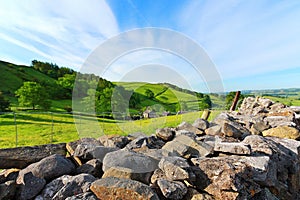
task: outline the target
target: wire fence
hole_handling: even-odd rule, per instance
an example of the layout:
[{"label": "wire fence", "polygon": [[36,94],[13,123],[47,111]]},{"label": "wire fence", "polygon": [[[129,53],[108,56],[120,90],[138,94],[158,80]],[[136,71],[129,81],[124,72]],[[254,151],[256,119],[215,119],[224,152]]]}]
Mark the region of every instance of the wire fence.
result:
[{"label": "wire fence", "polygon": [[[166,127],[174,127],[183,121],[191,122],[200,117],[202,112],[198,111],[194,111],[186,113],[170,113],[163,115],[147,116],[151,118],[145,119],[142,118],[142,113],[135,118],[134,117],[130,117],[125,113],[109,113],[97,113],[97,116],[84,113],[42,112],[12,112],[0,113],[0,148],[8,148],[21,146],[36,145],[74,141],[75,140],[84,137],[99,137],[105,134],[112,134],[125,135],[136,132],[142,132],[146,134],[154,134],[157,128]],[[89,125],[96,121],[98,126]]]}]

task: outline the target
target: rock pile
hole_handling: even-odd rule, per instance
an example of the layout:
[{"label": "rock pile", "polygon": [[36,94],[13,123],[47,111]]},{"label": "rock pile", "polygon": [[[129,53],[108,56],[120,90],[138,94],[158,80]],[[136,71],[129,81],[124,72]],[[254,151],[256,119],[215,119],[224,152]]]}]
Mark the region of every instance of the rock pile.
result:
[{"label": "rock pile", "polygon": [[[181,200],[241,199],[264,200],[291,199],[300,199],[300,150],[299,117],[300,109],[296,107],[290,107],[261,98],[246,98],[238,112],[222,113],[211,122],[199,118],[192,124],[184,122],[175,128],[165,128],[157,130],[155,135],[147,136],[141,133],[137,133],[126,136],[103,136],[98,139],[86,138],[66,144],[51,145],[53,152],[49,151],[49,145],[0,150],[0,168],[7,168],[0,175],[0,199],[33,199],[40,200],[44,199],[93,200],[98,199],[147,200],[170,199]],[[12,152],[24,152],[18,155]],[[36,152],[31,156],[32,149]]]}]

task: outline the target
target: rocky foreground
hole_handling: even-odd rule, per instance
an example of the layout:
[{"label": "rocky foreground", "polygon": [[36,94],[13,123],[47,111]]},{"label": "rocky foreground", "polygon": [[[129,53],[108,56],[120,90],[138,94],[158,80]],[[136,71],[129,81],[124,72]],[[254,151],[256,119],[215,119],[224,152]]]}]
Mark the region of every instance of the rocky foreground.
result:
[{"label": "rocky foreground", "polygon": [[104,200],[115,199],[127,200],[188,199],[199,200],[222,199],[251,199],[255,200],[300,199],[300,140],[300,121],[299,116],[300,108],[290,107],[261,98],[249,98],[245,99],[238,112],[222,113],[210,123],[203,119],[198,119],[192,124],[184,122],[175,128],[158,129],[155,135],[147,136],[141,133],[137,133],[126,136],[103,136],[98,139],[85,138],[66,144],[57,144],[0,150],[0,169],[6,169],[0,175],[0,199],[33,199],[37,200],[48,199],[89,200],[100,199]]}]

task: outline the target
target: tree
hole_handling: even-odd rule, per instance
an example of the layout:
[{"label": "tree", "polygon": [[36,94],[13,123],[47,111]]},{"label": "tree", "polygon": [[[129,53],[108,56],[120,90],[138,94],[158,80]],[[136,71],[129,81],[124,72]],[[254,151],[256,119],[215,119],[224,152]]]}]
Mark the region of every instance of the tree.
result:
[{"label": "tree", "polygon": [[21,106],[32,106],[33,109],[35,109],[37,105],[38,105],[45,109],[49,109],[51,105],[51,103],[48,99],[48,95],[45,90],[39,83],[33,82],[24,82],[23,86],[20,87],[15,93],[18,98],[18,101]]},{"label": "tree", "polygon": [[199,108],[200,110],[209,109],[212,107],[212,103],[210,97],[210,96],[205,94],[204,96],[203,94],[203,98],[199,99],[198,100],[199,104]]},{"label": "tree", "polygon": [[0,90],[0,112],[4,112],[5,111],[9,108],[10,102],[6,99],[5,98]]},{"label": "tree", "polygon": [[[226,96],[225,101],[225,106],[226,110],[229,110],[235,97],[236,93],[235,91],[233,91],[229,92]],[[240,106],[242,102],[245,97],[244,95],[240,94],[237,106],[238,107]]]},{"label": "tree", "polygon": [[145,94],[149,99],[153,99],[154,98],[154,94],[152,90],[148,89],[146,89]]}]

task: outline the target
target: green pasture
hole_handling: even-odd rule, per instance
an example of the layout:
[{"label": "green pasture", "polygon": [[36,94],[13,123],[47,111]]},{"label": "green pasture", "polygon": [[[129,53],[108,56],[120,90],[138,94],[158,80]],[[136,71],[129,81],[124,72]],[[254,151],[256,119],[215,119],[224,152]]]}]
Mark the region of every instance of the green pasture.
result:
[{"label": "green pasture", "polygon": [[[148,135],[154,134],[157,128],[168,127],[175,127],[179,124],[184,121],[192,123],[197,118],[201,117],[202,112],[193,112],[180,115],[176,115],[149,119],[145,119],[133,121],[117,120],[98,118],[80,115],[76,115],[75,120],[72,114],[53,113],[25,113],[9,113],[0,115],[0,148],[7,148],[19,146],[27,146],[74,141],[82,137],[94,137],[96,138],[104,134],[112,134],[125,135],[137,132],[142,132]],[[222,111],[213,111],[209,119],[210,120]]]}]

